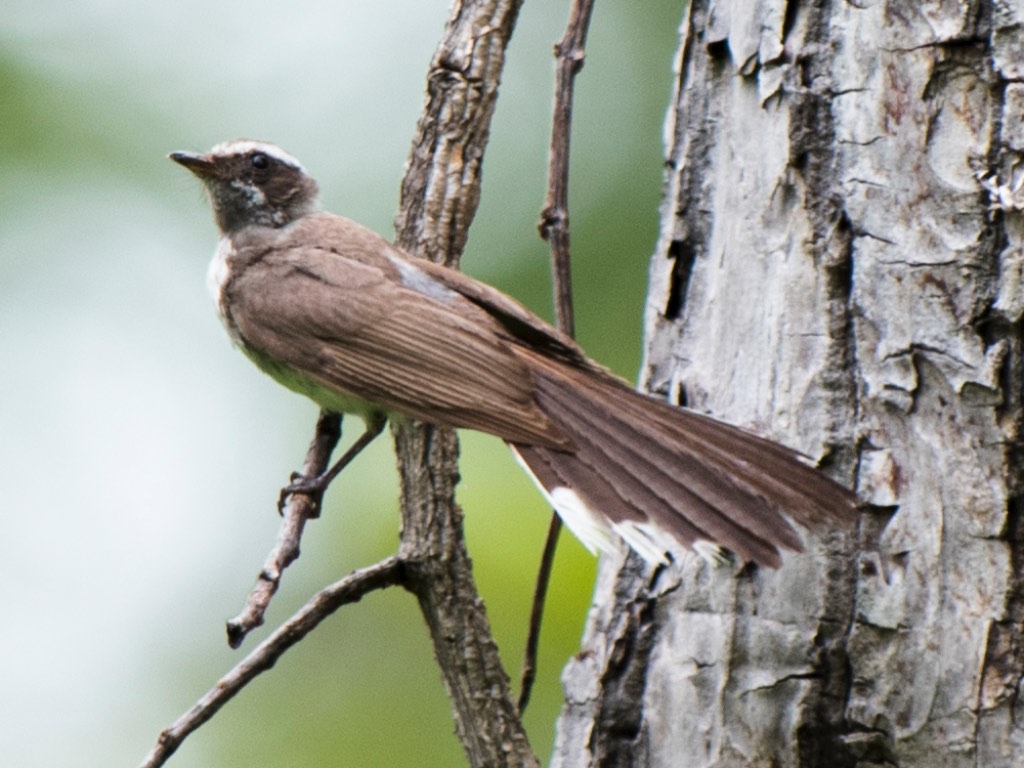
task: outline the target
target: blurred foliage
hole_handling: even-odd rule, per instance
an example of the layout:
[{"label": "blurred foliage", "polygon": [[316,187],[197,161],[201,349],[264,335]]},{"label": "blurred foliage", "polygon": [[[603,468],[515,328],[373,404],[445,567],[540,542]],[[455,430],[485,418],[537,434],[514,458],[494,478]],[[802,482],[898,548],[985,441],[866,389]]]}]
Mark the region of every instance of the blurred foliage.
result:
[{"label": "blurred foliage", "polygon": [[[17,479],[0,535],[0,559],[18,574],[0,587],[12,628],[0,642],[0,685],[18,710],[0,712],[0,752],[11,765],[129,765],[142,757],[157,733],[239,658],[222,644],[222,619],[236,610],[274,536],[274,492],[303,454],[316,410],[264,379],[224,343],[201,284],[214,232],[197,186],[163,158],[172,149],[196,149],[240,134],[275,140],[303,159],[321,180],[325,205],[387,233],[407,145],[421,101],[423,72],[446,15],[446,2],[363,5],[313,2],[259,8],[220,0],[169,7],[113,0],[54,7],[25,1],[10,4],[0,39],[0,352],[8,374],[0,386],[0,464]],[[171,766],[445,766],[465,764],[415,600],[395,590],[342,610],[195,735],[171,761]],[[639,364],[641,320],[648,258],[656,238],[661,176],[661,122],[669,91],[680,3],[599,4],[578,86],[571,183],[575,289],[579,338],[594,357],[631,380]],[[486,165],[484,194],[463,267],[551,317],[547,251],[535,231],[544,196],[553,66],[550,46],[561,36],[568,4],[526,4],[513,41]],[[550,513],[498,440],[466,433],[460,496],[479,583],[510,675],[517,679],[537,561]],[[280,622],[322,585],[395,549],[397,490],[390,447],[384,439],[332,488],[325,516],[309,528],[301,562],[289,572],[268,623]],[[564,536],[549,597],[537,688],[526,720],[536,751],[548,754],[561,701],[560,669],[577,647],[592,589],[594,561],[570,536]],[[65,469],[54,483],[55,437]],[[75,626],[75,654],[67,654],[61,642]]]}]

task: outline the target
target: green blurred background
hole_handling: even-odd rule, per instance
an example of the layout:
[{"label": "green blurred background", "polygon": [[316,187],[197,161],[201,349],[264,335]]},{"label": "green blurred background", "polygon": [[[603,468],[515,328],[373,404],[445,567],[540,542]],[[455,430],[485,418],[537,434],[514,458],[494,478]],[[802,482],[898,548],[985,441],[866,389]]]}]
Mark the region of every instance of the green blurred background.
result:
[{"label": "green blurred background", "polygon": [[[0,457],[5,501],[0,533],[0,764],[19,767],[136,766],[156,736],[240,657],[225,646],[222,622],[238,610],[276,534],[276,491],[302,459],[317,409],[263,377],[227,343],[203,284],[216,233],[198,183],[164,156],[241,136],[273,140],[300,158],[321,182],[324,204],[391,236],[398,185],[423,95],[424,72],[447,15],[447,0],[379,2],[305,0],[289,3],[6,0],[0,32]],[[391,590],[341,611],[186,742],[171,766],[448,766],[465,764],[417,605],[403,592]],[[661,133],[681,2],[598,3],[579,87],[573,147],[572,216],[579,337],[591,354],[630,380],[637,370],[647,260],[655,240],[661,177]],[[553,73],[551,46],[562,34],[568,3],[526,3],[511,47],[484,175],[484,194],[463,266],[550,318],[547,252],[535,229],[543,199]],[[532,586],[549,511],[497,439],[464,433],[462,501],[478,581],[511,676],[518,676]],[[396,482],[390,440],[382,440],[334,485],[323,519],[309,526],[301,560],[290,570],[269,618],[278,624],[324,584],[393,552],[397,541]],[[537,689],[526,722],[538,754],[549,754],[561,699],[560,670],[578,644],[591,593],[595,562],[573,539],[564,536],[549,602]]]}]

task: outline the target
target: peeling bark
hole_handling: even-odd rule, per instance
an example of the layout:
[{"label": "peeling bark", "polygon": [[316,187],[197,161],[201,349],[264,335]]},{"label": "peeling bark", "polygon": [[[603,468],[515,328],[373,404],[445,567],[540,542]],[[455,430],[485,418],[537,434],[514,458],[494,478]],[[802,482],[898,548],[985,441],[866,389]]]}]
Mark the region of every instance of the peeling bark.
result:
[{"label": "peeling bark", "polygon": [[582,653],[565,670],[567,697],[555,751],[555,766],[1015,766],[1024,762],[1024,731],[1017,691],[1024,672],[1021,638],[1024,603],[1020,510],[1024,196],[1018,188],[1024,134],[1024,10],[1004,2],[717,2],[692,1],[684,17],[674,93],[666,125],[667,163],[662,227],[651,270],[643,383],[651,391],[761,432],[812,456],[835,477],[858,488],[867,505],[860,532],[838,531],[823,540],[805,536],[806,549],[775,572],[746,567],[716,568],[684,554],[670,570],[651,575],[631,556],[604,560]]}]

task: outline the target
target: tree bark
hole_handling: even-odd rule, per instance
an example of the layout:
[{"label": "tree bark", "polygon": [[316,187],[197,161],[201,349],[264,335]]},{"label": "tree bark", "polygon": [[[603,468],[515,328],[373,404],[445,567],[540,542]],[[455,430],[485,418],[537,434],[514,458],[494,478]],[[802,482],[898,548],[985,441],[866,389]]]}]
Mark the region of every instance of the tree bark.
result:
[{"label": "tree bark", "polygon": [[567,699],[558,729],[554,766],[1015,766],[1024,761],[1024,727],[1018,689],[1024,673],[1020,455],[1024,233],[1016,161],[1024,147],[1024,9],[994,0],[955,3],[770,1],[734,3],[693,0],[684,14],[673,98],[667,121],[667,165],[661,233],[652,261],[643,385],[652,392],[763,433],[819,459],[828,473],[858,488],[867,506],[859,530],[805,538],[806,553],[789,556],[780,571],[714,566],[687,555],[662,572],[649,572],[633,555],[603,560],[582,653],[564,671]]},{"label": "tree bark", "polygon": [[[470,765],[489,768],[534,768],[538,765],[517,711],[481,599],[473,582],[471,562],[465,546],[461,510],[455,500],[459,448],[455,430],[401,420],[393,425],[401,485],[402,531],[400,553],[408,589],[416,595],[427,625],[445,688],[452,704],[456,730]],[[395,224],[398,245],[412,253],[456,268],[479,201],[481,166],[508,44],[522,0],[481,0],[453,3],[452,12],[428,73],[427,102],[419,123],[402,186],[401,205]]]}]

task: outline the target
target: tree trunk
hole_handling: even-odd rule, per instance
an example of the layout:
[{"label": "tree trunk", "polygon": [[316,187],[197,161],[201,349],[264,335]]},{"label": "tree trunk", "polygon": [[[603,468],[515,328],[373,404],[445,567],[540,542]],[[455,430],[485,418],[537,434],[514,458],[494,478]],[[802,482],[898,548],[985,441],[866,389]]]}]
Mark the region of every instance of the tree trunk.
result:
[{"label": "tree trunk", "polygon": [[1024,671],[1019,431],[1021,426],[1024,196],[1015,192],[1015,160],[1024,143],[1024,48],[1024,8],[1004,2],[692,2],[684,16],[675,89],[667,123],[668,159],[661,234],[651,267],[644,385],[653,392],[763,433],[821,460],[826,472],[857,487],[866,505],[859,530],[805,538],[806,553],[788,556],[779,572],[741,565],[717,567],[684,555],[671,568],[651,573],[634,556],[604,559],[582,653],[565,669],[566,699],[555,750],[555,766],[1018,766],[1024,764],[1024,718],[1017,692]]}]

